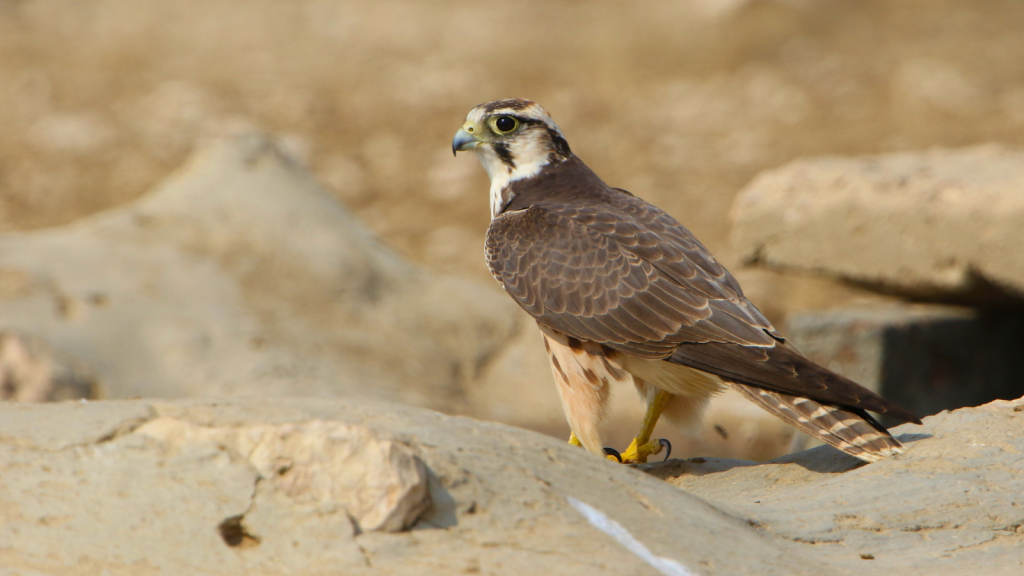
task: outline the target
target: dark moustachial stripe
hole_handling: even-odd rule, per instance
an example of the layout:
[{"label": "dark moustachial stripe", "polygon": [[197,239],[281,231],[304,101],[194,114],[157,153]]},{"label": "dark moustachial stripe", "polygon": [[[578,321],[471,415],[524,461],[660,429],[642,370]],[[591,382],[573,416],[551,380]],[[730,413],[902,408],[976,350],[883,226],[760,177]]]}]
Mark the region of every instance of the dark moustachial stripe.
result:
[{"label": "dark moustachial stripe", "polygon": [[506,166],[512,169],[516,169],[516,165],[514,161],[513,156],[507,143],[501,142],[497,142],[492,145],[494,151]]}]

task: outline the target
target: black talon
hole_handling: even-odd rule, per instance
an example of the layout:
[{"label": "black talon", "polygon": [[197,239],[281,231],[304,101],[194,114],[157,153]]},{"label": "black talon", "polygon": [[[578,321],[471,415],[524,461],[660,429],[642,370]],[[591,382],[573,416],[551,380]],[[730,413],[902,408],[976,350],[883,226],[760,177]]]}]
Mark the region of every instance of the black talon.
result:
[{"label": "black talon", "polygon": [[605,455],[613,455],[621,464],[623,461],[622,456],[618,451],[613,448],[607,447],[603,448]]},{"label": "black talon", "polygon": [[660,445],[666,449],[666,453],[663,461],[667,461],[669,459],[672,449],[671,443],[666,439],[663,438],[659,440]]}]

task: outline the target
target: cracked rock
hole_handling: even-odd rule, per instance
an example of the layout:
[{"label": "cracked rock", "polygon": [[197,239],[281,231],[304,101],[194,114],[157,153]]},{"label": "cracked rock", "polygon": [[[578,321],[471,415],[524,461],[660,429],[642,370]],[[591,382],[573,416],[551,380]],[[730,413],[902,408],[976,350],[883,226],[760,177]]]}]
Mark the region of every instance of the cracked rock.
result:
[{"label": "cracked rock", "polygon": [[1024,567],[1024,532],[1020,496],[1024,491],[1024,399],[926,417],[924,426],[903,426],[894,431],[908,446],[906,454],[867,466],[825,446],[764,464],[708,458],[649,465],[640,470],[603,460],[559,440],[511,427],[393,405],[315,398],[236,399],[0,404],[0,575],[30,574],[323,574],[412,576],[463,573],[657,576],[663,568],[703,576],[857,574],[868,559],[874,576],[961,576],[983,565],[986,576],[1019,575]]},{"label": "cracked rock", "polygon": [[394,532],[409,528],[430,505],[425,466],[408,447],[391,439],[382,439],[365,427],[321,420],[273,425],[229,426],[201,426],[174,418],[158,418],[143,425],[135,432],[159,439],[170,450],[195,450],[197,445],[208,444],[223,447],[236,452],[256,469],[273,494],[283,496],[295,505],[334,513],[339,507],[353,519],[357,530]]}]

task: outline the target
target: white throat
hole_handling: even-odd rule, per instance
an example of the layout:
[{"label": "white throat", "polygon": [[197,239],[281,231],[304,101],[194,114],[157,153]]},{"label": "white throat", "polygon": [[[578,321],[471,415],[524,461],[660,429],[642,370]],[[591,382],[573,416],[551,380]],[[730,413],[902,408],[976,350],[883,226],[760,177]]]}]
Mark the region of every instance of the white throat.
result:
[{"label": "white throat", "polygon": [[480,147],[476,149],[479,158],[491,181],[490,192],[490,202],[491,218],[494,219],[513,198],[515,193],[508,189],[510,182],[531,177],[539,173],[543,167],[550,163],[548,151],[538,146],[530,146],[525,149],[519,149],[515,150],[516,167],[514,169],[505,164],[495,152],[488,147]]}]

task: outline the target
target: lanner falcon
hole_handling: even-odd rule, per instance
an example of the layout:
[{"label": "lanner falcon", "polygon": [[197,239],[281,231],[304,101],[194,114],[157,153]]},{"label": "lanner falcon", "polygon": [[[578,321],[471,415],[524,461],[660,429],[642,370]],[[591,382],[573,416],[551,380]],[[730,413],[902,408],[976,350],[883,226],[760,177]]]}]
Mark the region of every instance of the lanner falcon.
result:
[{"label": "lanner falcon", "polygon": [[[650,438],[660,414],[679,425],[698,421],[711,397],[729,387],[797,428],[868,463],[902,452],[902,446],[866,410],[887,414],[900,420],[921,423],[915,415],[865,388],[807,359],[790,345],[744,295],[737,281],[684,226],[660,209],[622,189],[609,187],[573,153],[559,128],[541,106],[524,98],[488,102],[472,109],[452,142],[453,152],[471,150],[477,154],[490,178],[491,221],[486,236],[486,259],[493,276],[511,297],[536,320],[542,333],[565,414],[573,432],[569,440],[595,454],[609,454],[625,462],[645,462],[649,455],[660,453],[664,443]],[[620,454],[603,446],[601,428],[611,384],[632,382],[646,401],[647,411],[641,430],[628,449]]]}]

